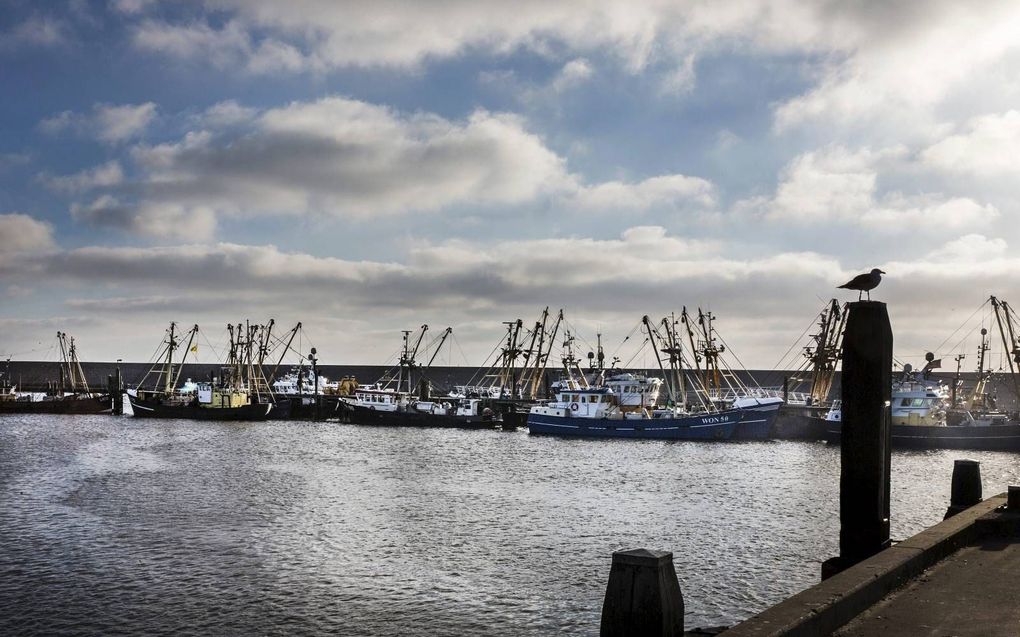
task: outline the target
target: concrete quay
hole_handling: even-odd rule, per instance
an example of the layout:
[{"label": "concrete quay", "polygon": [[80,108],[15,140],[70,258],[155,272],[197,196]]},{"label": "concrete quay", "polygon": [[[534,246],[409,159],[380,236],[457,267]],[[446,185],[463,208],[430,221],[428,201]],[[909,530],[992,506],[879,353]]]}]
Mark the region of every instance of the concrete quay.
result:
[{"label": "concrete quay", "polygon": [[1015,603],[1020,585],[1020,507],[1008,509],[1005,493],[988,499],[857,564],[721,633],[724,637],[792,637],[831,635],[860,637],[865,635],[944,636],[985,635],[1020,635],[1020,607]]}]

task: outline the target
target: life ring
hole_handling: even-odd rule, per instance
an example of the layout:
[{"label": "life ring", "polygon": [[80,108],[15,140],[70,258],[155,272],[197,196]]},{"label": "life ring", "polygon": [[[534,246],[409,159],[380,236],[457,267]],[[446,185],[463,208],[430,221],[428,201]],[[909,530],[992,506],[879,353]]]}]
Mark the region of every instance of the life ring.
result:
[{"label": "life ring", "polygon": [[578,411],[579,407],[578,403],[575,402],[570,404],[570,410],[575,412]]}]

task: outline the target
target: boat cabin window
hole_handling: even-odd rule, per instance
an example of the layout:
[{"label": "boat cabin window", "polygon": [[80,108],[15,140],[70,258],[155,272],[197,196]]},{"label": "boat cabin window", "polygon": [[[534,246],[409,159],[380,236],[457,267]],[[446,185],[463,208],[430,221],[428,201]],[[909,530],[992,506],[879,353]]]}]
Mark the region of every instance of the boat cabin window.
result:
[{"label": "boat cabin window", "polygon": [[908,398],[904,398],[902,399],[901,400],[901,406],[909,406],[910,404],[910,399]]},{"label": "boat cabin window", "polygon": [[911,400],[911,406],[915,407],[919,407],[924,406],[924,405],[926,401],[920,398],[916,398]]},{"label": "boat cabin window", "polygon": [[588,398],[584,395],[582,395],[580,401],[582,403],[586,403],[586,398]]}]

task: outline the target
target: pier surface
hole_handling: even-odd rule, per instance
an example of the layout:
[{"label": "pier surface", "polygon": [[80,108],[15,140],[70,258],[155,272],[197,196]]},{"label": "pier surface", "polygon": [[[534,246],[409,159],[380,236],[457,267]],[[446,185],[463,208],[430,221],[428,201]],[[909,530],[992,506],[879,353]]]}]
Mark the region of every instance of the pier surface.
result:
[{"label": "pier surface", "polygon": [[1020,635],[1020,610],[1015,593],[1020,586],[1020,511],[1007,510],[1005,493],[986,500],[790,598],[722,633],[725,637],[835,635],[842,637],[889,635],[946,637]]},{"label": "pier surface", "polygon": [[950,634],[956,637],[1013,637],[1020,634],[1020,607],[1017,603],[1017,587],[1020,582],[1020,546],[1016,538],[988,537],[976,545],[966,547],[926,571],[905,587],[889,595],[836,633],[839,637],[860,637],[876,635],[896,635],[906,637],[942,637]]}]

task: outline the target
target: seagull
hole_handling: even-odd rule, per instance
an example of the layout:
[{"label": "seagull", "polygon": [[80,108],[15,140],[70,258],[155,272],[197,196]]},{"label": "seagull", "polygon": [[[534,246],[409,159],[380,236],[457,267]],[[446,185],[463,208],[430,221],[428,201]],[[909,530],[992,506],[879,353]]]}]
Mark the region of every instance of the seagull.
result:
[{"label": "seagull", "polygon": [[881,275],[886,273],[878,268],[874,268],[868,273],[861,274],[855,277],[844,285],[839,286],[839,288],[859,291],[859,301],[864,292],[868,292],[868,299],[870,302],[870,291],[878,286],[881,281]]}]

